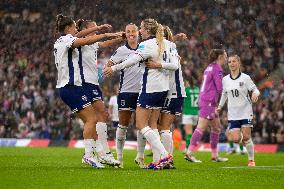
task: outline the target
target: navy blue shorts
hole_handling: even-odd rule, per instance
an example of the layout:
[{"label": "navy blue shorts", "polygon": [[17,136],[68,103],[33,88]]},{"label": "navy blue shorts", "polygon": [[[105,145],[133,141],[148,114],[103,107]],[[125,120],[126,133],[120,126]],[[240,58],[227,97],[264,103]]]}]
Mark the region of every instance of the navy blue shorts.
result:
[{"label": "navy blue shorts", "polygon": [[90,98],[92,102],[96,101],[97,100],[103,100],[102,95],[102,91],[101,91],[99,86],[94,84],[88,83],[83,83],[83,89],[89,100]]},{"label": "navy blue shorts", "polygon": [[168,92],[166,91],[162,92],[146,93],[140,93],[139,97],[138,98],[137,106],[138,106],[149,109],[161,109],[164,105],[167,95]]},{"label": "navy blue shorts", "polygon": [[250,119],[245,119],[241,120],[228,120],[228,128],[229,130],[234,129],[240,129],[245,126],[246,127],[253,127],[252,122],[252,120]]},{"label": "navy blue shorts", "polygon": [[73,113],[77,112],[86,107],[90,105],[91,105],[92,100],[87,96],[82,86],[67,85],[59,89],[60,96],[64,103],[68,105]]},{"label": "navy blue shorts", "polygon": [[183,102],[184,98],[183,97],[181,98],[167,98],[166,101],[165,105],[162,109],[161,112],[170,114],[179,116],[179,114],[180,116],[182,112]]},{"label": "navy blue shorts", "polygon": [[137,102],[139,95],[139,93],[129,93],[123,92],[125,93],[119,93],[117,100],[118,105],[118,109],[121,111],[122,110],[135,111],[137,106]]}]

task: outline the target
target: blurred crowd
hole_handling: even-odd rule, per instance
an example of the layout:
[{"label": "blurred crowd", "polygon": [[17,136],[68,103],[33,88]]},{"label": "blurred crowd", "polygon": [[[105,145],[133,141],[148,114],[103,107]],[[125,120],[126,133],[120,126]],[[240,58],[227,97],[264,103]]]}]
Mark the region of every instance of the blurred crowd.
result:
[{"label": "blurred crowd", "polygon": [[[26,0],[20,1],[10,0],[0,2],[0,41],[0,138],[40,138],[60,140],[67,139],[82,139],[82,122],[74,116],[58,97],[58,92],[55,88],[57,73],[52,52],[55,39],[55,16],[60,13],[71,16],[76,20],[80,18],[95,20],[98,25],[107,23],[112,25],[114,31],[124,30],[125,25],[130,22],[140,25],[141,20],[148,17],[155,18],[161,23],[170,27],[174,33],[183,32],[188,35],[188,40],[177,43],[185,80],[192,77],[196,83],[200,85],[203,69],[208,64],[207,59],[208,51],[213,48],[222,48],[227,50],[228,54],[239,54],[242,61],[243,72],[249,74],[256,83],[262,84],[280,69],[280,74],[276,75],[276,81],[269,82],[261,86],[262,95],[260,100],[255,106],[255,120],[253,137],[256,143],[284,143],[284,91],[283,80],[284,76],[283,11],[283,0],[268,0],[264,1],[252,0],[245,1],[209,0],[200,1],[196,0],[184,0],[176,1],[164,0],[142,1],[134,0],[118,1],[112,0],[108,1],[86,0],[71,1],[61,0],[56,1],[34,0]],[[114,78],[102,80],[101,85],[107,107],[109,97],[113,94],[113,86],[117,83],[118,74]],[[115,48],[103,49],[99,54],[98,64],[102,66],[113,53]],[[220,116],[225,130],[226,124],[226,111]],[[175,127],[180,127],[181,122],[177,122]]]}]

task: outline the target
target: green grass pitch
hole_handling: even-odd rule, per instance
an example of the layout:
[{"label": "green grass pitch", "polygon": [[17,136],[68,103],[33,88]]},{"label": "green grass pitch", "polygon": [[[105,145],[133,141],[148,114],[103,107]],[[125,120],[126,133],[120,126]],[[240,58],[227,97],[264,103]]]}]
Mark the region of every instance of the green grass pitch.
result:
[{"label": "green grass pitch", "polygon": [[[85,166],[81,164],[81,157],[84,149],[72,149],[55,147],[41,148],[13,148],[2,147],[0,150],[0,189],[13,188],[34,188],[38,189],[45,188],[74,188],[79,189],[90,188],[94,189],[99,188],[129,188],[133,189],[144,188],[162,188],[166,189],[197,188],[284,188],[284,153],[270,154],[256,154],[256,162],[258,167],[252,168],[247,168],[247,155],[233,155],[229,156],[229,162],[221,163],[210,162],[210,153],[197,153],[197,157],[204,162],[200,164],[195,164],[184,161],[182,152],[176,151],[174,155],[174,161],[177,169],[156,171],[139,169],[134,163],[135,151],[125,151],[124,158],[124,169],[116,169],[109,167],[100,170]],[[150,162],[151,158],[147,157],[147,162]]]}]

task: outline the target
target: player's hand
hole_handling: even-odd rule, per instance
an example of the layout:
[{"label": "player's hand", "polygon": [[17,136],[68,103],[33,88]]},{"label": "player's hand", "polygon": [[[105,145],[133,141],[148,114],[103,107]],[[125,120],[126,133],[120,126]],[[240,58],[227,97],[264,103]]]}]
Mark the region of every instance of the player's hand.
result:
[{"label": "player's hand", "polygon": [[103,68],[107,67],[111,67],[113,64],[113,62],[109,60],[106,64],[105,63]]},{"label": "player's hand", "polygon": [[221,107],[219,106],[215,109],[215,113],[218,114],[220,113],[221,109]]},{"label": "player's hand", "polygon": [[258,100],[258,95],[257,95],[254,93],[252,93],[252,97],[251,98],[253,103],[256,103]]},{"label": "player's hand", "polygon": [[103,72],[105,77],[110,77],[113,73],[113,71],[111,67],[105,67],[103,70]]},{"label": "player's hand", "polygon": [[158,69],[162,68],[162,65],[158,62],[155,61],[151,59],[150,59],[146,62],[145,63],[146,67],[150,69]]},{"label": "player's hand", "polygon": [[113,27],[109,24],[104,24],[99,26],[98,27],[99,30],[111,29]]},{"label": "player's hand", "polygon": [[179,33],[174,36],[175,41],[182,41],[187,39],[187,35],[184,33]]}]

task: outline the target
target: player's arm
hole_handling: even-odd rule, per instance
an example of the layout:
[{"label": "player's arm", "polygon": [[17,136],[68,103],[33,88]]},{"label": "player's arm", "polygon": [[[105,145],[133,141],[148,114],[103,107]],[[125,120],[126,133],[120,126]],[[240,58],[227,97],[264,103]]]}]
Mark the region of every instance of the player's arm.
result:
[{"label": "player's arm", "polygon": [[[228,98],[228,96],[227,91],[223,88],[221,98],[219,102],[219,104],[216,110],[218,114],[220,112],[226,102]],[[223,77],[222,84],[224,87],[225,80],[224,82],[224,78]]]},{"label": "player's arm", "polygon": [[94,35],[83,38],[76,38],[73,43],[72,46],[72,48],[76,48],[81,46],[88,45],[92,44],[105,38],[114,37],[118,37],[122,35],[121,31],[116,33],[106,33],[98,35]]},{"label": "player's arm", "polygon": [[101,42],[98,44],[100,48],[105,48],[110,47],[114,45],[118,44],[124,41],[125,40],[121,37],[119,37],[114,39],[113,39],[102,42]]},{"label": "player's arm", "polygon": [[91,27],[87,29],[85,29],[77,33],[75,36],[79,38],[84,37],[96,31],[102,30],[105,29],[111,29],[112,27],[111,25],[107,24],[103,24],[103,25]]},{"label": "player's arm", "polygon": [[179,60],[179,56],[176,54],[172,54],[170,59],[169,62],[166,62],[162,61],[164,62],[155,61],[152,59],[150,59],[145,63],[147,68],[152,69],[162,69],[173,70],[173,71],[178,69]]},{"label": "player's arm", "polygon": [[253,103],[257,102],[258,98],[260,94],[260,92],[257,87],[249,76],[248,77],[246,81],[246,84],[249,91],[252,91],[252,94],[251,99]]},{"label": "player's arm", "polygon": [[219,95],[217,96],[220,96],[222,92],[222,85],[223,71],[221,70],[212,70],[214,71],[213,74],[213,81],[215,85],[217,94]]},{"label": "player's arm", "polygon": [[140,63],[138,62],[144,59],[139,55],[137,54],[133,54],[124,61],[122,63],[114,65],[110,67],[105,67],[104,70],[104,75],[107,77],[111,76],[113,73],[113,72],[124,69],[125,68],[132,67],[130,66],[137,64],[135,63]]}]

